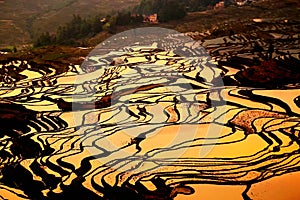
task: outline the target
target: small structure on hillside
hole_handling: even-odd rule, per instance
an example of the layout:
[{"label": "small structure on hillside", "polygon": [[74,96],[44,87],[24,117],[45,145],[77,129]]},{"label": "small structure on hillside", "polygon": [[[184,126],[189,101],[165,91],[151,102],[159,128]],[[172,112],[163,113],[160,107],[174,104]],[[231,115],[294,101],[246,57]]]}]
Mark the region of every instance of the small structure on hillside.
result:
[{"label": "small structure on hillside", "polygon": [[248,0],[236,0],[236,3],[238,6],[242,6],[246,4]]},{"label": "small structure on hillside", "polygon": [[155,12],[155,14],[147,16],[148,15],[143,15],[143,21],[144,23],[148,23],[157,24],[158,22],[158,16]]},{"label": "small structure on hillside", "polygon": [[107,21],[108,20],[104,17],[105,18],[100,19],[101,24],[102,23],[106,23]]},{"label": "small structure on hillside", "polygon": [[223,9],[225,6],[225,2],[223,1],[221,1],[214,6],[214,10]]}]

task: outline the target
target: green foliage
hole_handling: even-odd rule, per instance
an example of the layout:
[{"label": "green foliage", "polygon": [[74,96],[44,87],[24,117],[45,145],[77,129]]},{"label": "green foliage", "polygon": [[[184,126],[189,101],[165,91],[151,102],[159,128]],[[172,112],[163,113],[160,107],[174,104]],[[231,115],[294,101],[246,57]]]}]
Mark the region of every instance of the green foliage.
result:
[{"label": "green foliage", "polygon": [[116,16],[116,25],[124,25],[135,24],[143,22],[143,18],[142,15],[132,15],[132,13],[128,11],[129,12],[123,11],[122,12],[118,12]]},{"label": "green foliage", "polygon": [[[184,1],[188,11],[191,12],[207,10],[208,7],[213,6],[220,2],[222,0],[187,0],[185,1]],[[225,6],[227,6],[234,1],[230,0],[224,0]]]},{"label": "green foliage", "polygon": [[50,45],[54,43],[55,43],[56,40],[54,35],[50,35],[50,34],[51,33],[47,32],[42,34],[34,41],[34,45],[35,47],[42,46]]},{"label": "green foliage", "polygon": [[152,12],[155,12],[154,1],[144,0],[142,0],[138,8],[138,12],[141,14],[149,15],[154,13]]},{"label": "green foliage", "polygon": [[16,46],[7,46],[1,49],[0,50],[2,52],[13,52],[13,53],[17,52],[17,50]]},{"label": "green foliage", "polygon": [[150,15],[156,13],[158,14],[159,20],[159,21],[164,22],[165,22],[182,18],[186,15],[186,1],[180,2],[176,0],[142,0],[141,2],[133,11],[140,14],[141,15]]},{"label": "green foliage", "polygon": [[100,13],[104,16],[110,13],[114,10],[118,10],[125,9],[138,4],[140,0],[112,0],[106,1],[102,0],[52,0],[48,1],[44,0],[5,0],[4,3],[0,3],[0,28],[0,45],[3,46],[12,45],[31,44],[35,38],[44,32],[55,33],[59,26],[63,26],[72,19],[72,14],[79,14],[83,17],[87,18],[90,16],[94,16]]},{"label": "green foliage", "polygon": [[[198,11],[206,8],[210,6],[214,5],[221,0],[185,0],[181,1],[173,0],[141,0],[140,4],[131,11],[120,11],[113,15],[107,15],[106,19],[103,23],[99,20],[103,17],[97,16],[86,19],[78,15],[74,15],[71,21],[65,25],[58,28],[55,34],[52,35],[47,32],[40,35],[34,42],[35,47],[57,44],[62,45],[77,45],[82,44],[77,42],[86,38],[92,37],[103,30],[113,34],[117,32],[116,26],[124,26],[134,24],[142,23],[143,19],[143,15],[150,15],[156,13],[158,14],[158,20],[161,22],[167,22],[171,20],[175,20],[180,19],[186,16],[187,11]],[[225,0],[225,2],[229,2],[231,0]]]},{"label": "green foliage", "polygon": [[68,23],[64,26],[60,26],[57,30],[55,35],[51,35],[47,32],[40,35],[34,42],[34,46],[36,47],[56,44],[71,45],[77,45],[76,40],[88,37],[90,37],[102,31],[102,24],[100,21],[100,17],[98,16],[88,19],[84,19],[82,18],[78,15],[73,15],[73,19]]},{"label": "green foliage", "polygon": [[170,0],[164,2],[162,7],[159,9],[158,14],[159,21],[164,22],[166,22],[172,20],[180,19],[186,16],[186,11],[183,4],[180,4],[178,1],[174,0]]},{"label": "green foliage", "polygon": [[116,24],[119,25],[126,25],[130,23],[131,21],[131,13],[129,12],[119,12],[117,13]]},{"label": "green foliage", "polygon": [[102,25],[99,17],[95,17],[90,19],[83,19],[78,15],[73,15],[73,19],[63,27],[59,27],[56,34],[57,40],[55,41],[59,44],[74,44],[74,40],[75,41],[82,38],[89,37],[94,35],[102,30]]}]

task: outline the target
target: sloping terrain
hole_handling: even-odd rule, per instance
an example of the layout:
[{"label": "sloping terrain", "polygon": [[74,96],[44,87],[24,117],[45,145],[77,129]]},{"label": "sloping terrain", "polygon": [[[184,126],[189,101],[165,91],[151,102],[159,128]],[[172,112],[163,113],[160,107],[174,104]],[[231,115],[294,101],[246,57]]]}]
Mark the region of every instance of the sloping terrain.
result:
[{"label": "sloping terrain", "polygon": [[50,1],[42,0],[5,0],[0,2],[0,46],[10,45],[30,41],[30,35],[47,31],[52,32],[56,30],[58,26],[65,24],[71,19],[73,14],[78,14],[84,17],[101,14],[105,15],[113,11],[124,9],[134,5],[138,3],[138,0],[87,0],[83,1],[75,0],[54,0]]}]

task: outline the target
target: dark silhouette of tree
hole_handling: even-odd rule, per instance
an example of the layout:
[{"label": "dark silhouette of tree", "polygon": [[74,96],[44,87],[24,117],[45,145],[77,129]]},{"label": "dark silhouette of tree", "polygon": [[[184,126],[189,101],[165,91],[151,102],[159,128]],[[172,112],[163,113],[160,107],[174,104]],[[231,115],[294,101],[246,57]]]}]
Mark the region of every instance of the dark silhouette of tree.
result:
[{"label": "dark silhouette of tree", "polygon": [[117,14],[116,21],[116,25],[127,25],[131,23],[132,22],[131,17],[131,13],[129,12],[118,12]]},{"label": "dark silhouette of tree", "polygon": [[[91,37],[95,35],[103,30],[107,31],[112,34],[117,33],[117,26],[122,26],[139,23],[143,22],[143,15],[151,15],[157,13],[158,15],[158,20],[161,22],[167,22],[167,21],[180,19],[186,16],[187,12],[205,10],[208,6],[213,6],[221,0],[184,0],[180,1],[174,0],[141,0],[139,5],[132,9],[132,12],[128,11],[120,11],[112,15],[107,15],[105,22],[102,23],[100,20],[104,17],[99,15],[87,19],[82,17],[78,15],[74,15],[71,21],[63,26],[58,28],[55,34],[51,35],[48,33],[44,33],[42,34],[34,40],[34,47],[57,44],[68,45],[77,45],[81,44],[84,39]],[[229,5],[232,0],[225,0],[225,5]]]},{"label": "dark silhouette of tree", "polygon": [[159,21],[164,22],[166,22],[172,20],[180,19],[186,16],[186,11],[183,4],[180,4],[178,1],[174,0],[168,0],[170,1],[165,1],[163,5],[159,10],[158,13],[158,17]]},{"label": "dark silhouette of tree", "polygon": [[34,46],[38,47],[39,46],[43,46],[50,45],[54,43],[55,43],[55,36],[49,34],[51,33],[47,32],[42,34],[34,41]]},{"label": "dark silhouette of tree", "polygon": [[71,21],[64,26],[60,26],[57,30],[55,35],[51,35],[48,33],[43,33],[35,40],[34,45],[36,47],[50,45],[58,44],[69,45],[77,45],[76,41],[87,37],[91,37],[103,30],[102,29],[102,25],[103,25],[100,20],[101,18],[98,16],[88,19],[84,19],[82,18],[78,15],[73,15],[73,17]]},{"label": "dark silhouette of tree", "polygon": [[166,22],[170,20],[174,20],[182,18],[186,15],[186,8],[188,4],[188,1],[165,0],[142,0],[138,7],[134,8],[133,12],[139,13],[141,15],[150,15],[156,13],[158,14],[159,20],[159,21]]}]

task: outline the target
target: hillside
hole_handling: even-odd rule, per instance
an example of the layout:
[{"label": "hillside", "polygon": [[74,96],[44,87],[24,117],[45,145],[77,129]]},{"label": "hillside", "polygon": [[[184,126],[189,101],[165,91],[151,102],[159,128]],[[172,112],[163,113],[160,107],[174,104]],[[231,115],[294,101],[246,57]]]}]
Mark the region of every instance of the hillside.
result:
[{"label": "hillside", "polygon": [[[9,45],[17,45],[31,42],[31,37],[47,31],[51,33],[55,32],[58,26],[64,25],[71,20],[73,14],[78,14],[83,17],[95,16],[96,15],[104,16],[111,12],[131,7],[138,4],[141,0],[87,0],[83,2],[78,0],[54,0],[50,2],[43,0],[0,0],[0,48]],[[256,18],[281,19],[286,19],[299,21],[299,9],[300,5],[297,0],[289,0],[285,1],[273,0],[274,1],[266,0],[265,1],[257,0],[250,4],[240,7],[233,5],[228,6],[224,9],[220,9],[216,11],[210,10],[202,12],[191,12],[184,18],[179,20],[169,21],[165,23],[159,23],[157,26],[174,29],[181,32],[194,32],[203,33],[208,31],[213,32],[213,36],[223,36],[228,34],[231,30],[237,33],[248,31],[252,27],[243,25]],[[114,33],[119,32],[140,26],[148,26],[147,24],[116,26],[113,31],[103,31],[91,38],[85,38],[85,43],[90,46],[94,46]],[[202,36],[195,39],[203,39]],[[191,3],[191,0],[184,1]]]},{"label": "hillside", "polygon": [[84,17],[98,15],[105,15],[115,10],[119,10],[127,8],[137,4],[140,0],[87,0],[83,1],[77,0],[53,0],[49,1],[43,0],[0,0],[0,47],[2,46],[18,44],[30,41],[30,36],[36,34],[47,31],[52,32],[56,30],[58,26],[65,24],[71,19],[73,14],[78,14]]},{"label": "hillside", "polygon": [[[189,33],[195,40],[202,40],[225,36],[234,33],[246,33],[250,31],[256,31],[260,29],[253,25],[253,19],[265,19],[275,24],[277,22],[275,21],[286,20],[294,21],[296,23],[300,21],[299,13],[300,9],[300,3],[296,0],[288,0],[284,1],[278,0],[258,0],[243,6],[236,6],[234,3],[222,9],[216,10],[210,10],[199,12],[189,12],[184,18],[163,23],[160,22],[157,26],[176,30],[183,33]],[[87,45],[94,46],[96,45],[113,34],[105,32],[102,32],[97,35],[89,39],[88,40]],[[132,28],[136,28],[136,25],[132,26],[118,26],[116,32],[121,32]],[[148,24],[140,24],[140,27],[149,26]],[[263,32],[262,35],[256,37],[264,37]],[[299,33],[299,26],[296,27]],[[287,30],[280,30],[284,32]],[[149,25],[153,27],[153,24]]]}]

